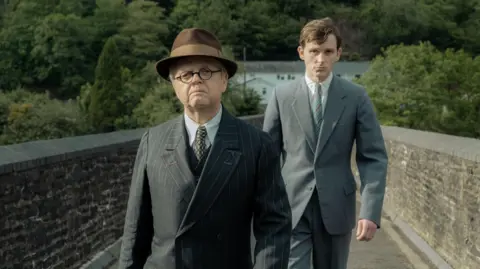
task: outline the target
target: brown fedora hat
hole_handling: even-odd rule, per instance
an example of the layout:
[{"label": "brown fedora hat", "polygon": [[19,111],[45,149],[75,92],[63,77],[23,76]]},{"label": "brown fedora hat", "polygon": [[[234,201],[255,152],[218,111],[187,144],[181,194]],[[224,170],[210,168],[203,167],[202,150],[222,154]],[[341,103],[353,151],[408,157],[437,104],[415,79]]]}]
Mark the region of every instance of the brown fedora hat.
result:
[{"label": "brown fedora hat", "polygon": [[175,39],[170,52],[170,56],[161,60],[156,63],[156,69],[159,75],[169,81],[169,68],[174,61],[184,57],[193,56],[206,56],[214,58],[221,62],[224,66],[230,78],[234,76],[238,68],[236,63],[228,59],[223,56],[220,42],[214,34],[206,30],[198,28],[189,28],[181,31]]}]

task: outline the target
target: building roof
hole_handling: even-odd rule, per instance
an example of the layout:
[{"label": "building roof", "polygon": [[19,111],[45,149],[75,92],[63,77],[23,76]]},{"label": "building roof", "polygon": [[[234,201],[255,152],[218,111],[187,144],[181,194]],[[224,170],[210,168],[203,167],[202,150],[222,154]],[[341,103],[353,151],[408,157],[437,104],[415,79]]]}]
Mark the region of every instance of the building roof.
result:
[{"label": "building roof", "polygon": [[[259,82],[267,85],[271,87],[275,86],[276,85],[262,78],[258,77],[257,78],[253,78],[248,80],[247,79],[245,83],[248,85],[249,84],[252,82]],[[237,81],[233,84],[234,86],[243,84],[243,82],[239,82]]]},{"label": "building roof", "polygon": [[258,82],[266,84],[270,86],[274,86],[276,85],[262,78],[258,77],[257,78],[253,78],[249,80],[246,81],[247,84],[253,82]]},{"label": "building roof", "polygon": [[[246,72],[248,73],[252,72],[273,73],[303,73],[305,69],[303,61],[248,61],[244,62],[238,62],[244,66]],[[367,71],[369,66],[369,62],[367,61],[350,62],[346,61],[341,61],[336,63],[334,67],[334,72],[341,74],[361,74]]]}]

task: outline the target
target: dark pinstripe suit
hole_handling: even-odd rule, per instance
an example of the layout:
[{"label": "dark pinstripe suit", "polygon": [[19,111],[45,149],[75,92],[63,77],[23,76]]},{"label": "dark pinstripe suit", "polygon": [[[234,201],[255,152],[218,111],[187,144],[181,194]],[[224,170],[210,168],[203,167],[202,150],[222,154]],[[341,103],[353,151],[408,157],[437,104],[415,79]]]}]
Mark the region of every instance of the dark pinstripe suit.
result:
[{"label": "dark pinstripe suit", "polygon": [[[290,246],[291,226],[291,213],[285,188],[280,172],[279,152],[267,134],[247,123],[230,115],[227,111],[223,110],[220,126],[202,174],[195,189],[194,178],[187,162],[187,149],[185,125],[182,116],[148,130],[141,140],[134,169],[127,210],[119,265],[120,269],[132,268],[159,269],[287,269]],[[252,215],[254,219],[253,225],[256,242],[254,262],[252,263],[250,240]]]}]

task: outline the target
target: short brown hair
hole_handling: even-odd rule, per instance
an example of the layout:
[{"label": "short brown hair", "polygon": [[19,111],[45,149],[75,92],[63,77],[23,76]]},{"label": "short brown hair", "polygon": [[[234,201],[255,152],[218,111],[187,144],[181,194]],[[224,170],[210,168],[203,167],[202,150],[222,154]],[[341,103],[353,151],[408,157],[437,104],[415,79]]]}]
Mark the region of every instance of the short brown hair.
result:
[{"label": "short brown hair", "polygon": [[329,34],[333,34],[336,38],[337,44],[337,49],[341,47],[342,43],[342,39],[338,29],[335,25],[332,19],[328,17],[325,18],[313,20],[307,23],[302,29],[300,33],[300,37],[299,42],[300,46],[304,47],[308,43],[314,41],[320,44],[325,42]]}]

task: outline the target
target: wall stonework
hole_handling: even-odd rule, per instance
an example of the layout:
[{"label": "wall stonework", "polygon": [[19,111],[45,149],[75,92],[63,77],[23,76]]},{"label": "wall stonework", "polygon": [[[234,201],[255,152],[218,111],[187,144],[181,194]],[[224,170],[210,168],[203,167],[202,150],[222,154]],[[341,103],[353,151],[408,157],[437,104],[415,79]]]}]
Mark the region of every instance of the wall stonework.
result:
[{"label": "wall stonework", "polygon": [[[421,237],[448,263],[455,269],[480,269],[480,140],[451,136],[435,133],[425,132],[394,127],[382,127],[389,156],[389,166],[384,207],[407,223]],[[354,162],[351,168],[358,174]]]},{"label": "wall stonework", "polygon": [[[1,200],[3,205],[0,210],[3,225],[2,229],[1,248],[9,246],[13,247],[2,253],[2,260],[6,259],[7,264],[2,263],[2,268],[58,268],[79,267],[84,259],[94,251],[101,250],[109,246],[109,244],[121,236],[122,225],[128,192],[128,183],[134,159],[134,151],[124,151],[120,150],[116,152],[105,152],[100,156],[93,156],[87,160],[73,159],[60,163],[43,166],[41,171],[36,169],[17,172],[2,176],[0,188],[0,192],[5,195]],[[30,259],[32,263],[24,263]]]},{"label": "wall stonework", "polygon": [[[65,156],[51,156],[53,160],[38,160],[46,164],[39,166],[32,166],[36,162],[11,165],[2,165],[4,170],[0,177],[0,243],[0,255],[1,267],[6,269],[27,268],[78,268],[93,254],[104,249],[121,236],[125,209],[131,172],[136,152],[135,142],[116,145],[116,147],[92,149],[79,156],[65,152]],[[0,150],[2,158],[7,154],[5,148],[20,153],[18,145],[6,146]],[[55,141],[43,141],[24,145],[24,149],[35,148],[34,145],[41,143],[54,145]],[[138,133],[125,137],[129,140],[138,140]],[[97,136],[83,137],[93,141]],[[119,135],[111,133],[106,136]],[[58,162],[59,157],[64,160]]]},{"label": "wall stonework", "polygon": [[[139,139],[145,130],[130,130],[112,133],[25,143],[0,147],[0,262],[2,269],[31,268],[39,269],[48,268],[58,269],[77,268],[114,242],[121,236],[131,174]],[[382,127],[389,155],[389,167],[385,207],[407,223],[455,269],[480,269],[480,140],[457,137],[393,127]],[[243,118],[258,127],[261,127],[263,119],[262,115]],[[356,171],[354,163],[351,167]]]},{"label": "wall stonework", "polygon": [[[145,129],[137,129],[101,134],[42,141],[37,141],[0,147],[0,264],[2,269],[52,269],[79,268],[95,255],[116,241],[122,235],[125,211],[133,166],[139,141]],[[262,115],[243,118],[255,126],[261,127],[263,119]]]}]

